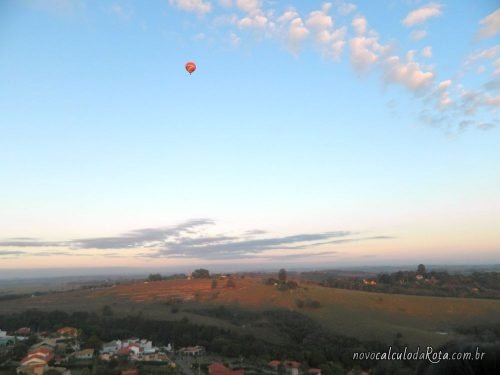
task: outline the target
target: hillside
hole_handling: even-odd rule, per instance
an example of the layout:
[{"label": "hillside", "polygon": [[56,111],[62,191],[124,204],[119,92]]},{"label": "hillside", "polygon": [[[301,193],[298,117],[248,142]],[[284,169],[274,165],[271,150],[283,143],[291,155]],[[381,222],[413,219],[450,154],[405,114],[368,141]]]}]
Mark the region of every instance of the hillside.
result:
[{"label": "hillside", "polygon": [[[207,308],[222,305],[230,308],[259,311],[280,308],[297,311],[313,318],[333,332],[365,340],[377,340],[390,343],[399,332],[410,345],[437,345],[457,337],[454,328],[500,323],[500,300],[488,300],[412,296],[376,293],[327,288],[312,284],[301,284],[294,290],[280,291],[274,286],[264,285],[261,278],[234,279],[235,287],[226,287],[227,280],[219,280],[217,287],[213,290],[210,279],[160,281],[156,282],[138,282],[116,285],[109,288],[59,293],[3,302],[0,313],[19,311],[35,307],[43,310],[88,311],[99,311],[106,305],[111,306],[115,314],[141,313],[145,316],[166,320],[176,320],[185,317],[196,322],[241,330],[249,329],[245,325],[208,315],[204,312]],[[319,301],[319,308],[298,307],[298,300]],[[266,335],[265,330],[256,327],[254,332]],[[269,334],[269,340],[280,340]]]}]

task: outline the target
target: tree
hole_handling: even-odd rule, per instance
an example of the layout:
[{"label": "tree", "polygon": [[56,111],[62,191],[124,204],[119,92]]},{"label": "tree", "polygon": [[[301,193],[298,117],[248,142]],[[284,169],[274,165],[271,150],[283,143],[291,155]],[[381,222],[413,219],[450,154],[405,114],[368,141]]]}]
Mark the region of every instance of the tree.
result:
[{"label": "tree", "polygon": [[192,278],[196,279],[209,278],[210,278],[210,274],[208,270],[200,268],[201,269],[197,269],[192,272]]},{"label": "tree", "polygon": [[280,269],[278,274],[278,278],[281,283],[285,283],[287,280],[287,274],[286,270],[282,268],[283,269]]},{"label": "tree", "polygon": [[86,341],[85,346],[85,347],[90,348],[92,348],[98,351],[101,349],[102,349],[102,342],[99,337],[95,336],[97,335],[93,335]]},{"label": "tree", "polygon": [[216,289],[218,285],[218,283],[216,279],[212,279],[211,286],[212,289]]},{"label": "tree", "polygon": [[149,275],[147,280],[150,281],[161,281],[162,279],[162,278],[161,274],[157,273],[158,274],[151,274]]},{"label": "tree", "polygon": [[12,349],[12,353],[13,359],[18,360],[22,359],[27,353],[29,348],[28,347],[25,343],[21,342],[17,342],[13,347]]},{"label": "tree", "polygon": [[426,268],[424,264],[419,264],[417,268],[417,273],[421,275],[425,275],[426,273]]},{"label": "tree", "polygon": [[108,305],[104,305],[102,309],[102,315],[105,316],[109,316],[107,317],[113,316],[113,312],[112,308]]}]

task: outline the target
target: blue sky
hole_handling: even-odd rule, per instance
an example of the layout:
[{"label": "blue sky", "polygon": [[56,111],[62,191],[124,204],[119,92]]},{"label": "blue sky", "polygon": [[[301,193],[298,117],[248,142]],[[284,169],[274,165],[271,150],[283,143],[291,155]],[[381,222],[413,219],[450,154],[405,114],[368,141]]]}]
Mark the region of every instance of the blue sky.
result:
[{"label": "blue sky", "polygon": [[[287,262],[328,265],[433,262],[473,263],[500,262],[500,146],[498,109],[500,105],[500,12],[495,1],[363,1],[353,2],[225,0],[123,1],[27,0],[2,2],[0,10],[0,268],[40,267],[182,265]],[[196,61],[198,69],[191,77],[184,70],[185,61]]]}]

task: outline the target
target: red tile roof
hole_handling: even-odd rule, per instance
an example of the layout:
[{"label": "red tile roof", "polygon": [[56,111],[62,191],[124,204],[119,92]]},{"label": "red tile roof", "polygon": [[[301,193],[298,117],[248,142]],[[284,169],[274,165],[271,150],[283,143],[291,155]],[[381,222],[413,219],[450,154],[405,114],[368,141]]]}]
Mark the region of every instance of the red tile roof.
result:
[{"label": "red tile roof", "polygon": [[281,361],[277,360],[273,360],[269,362],[268,365],[268,366],[273,367],[278,367],[281,363]]},{"label": "red tile roof", "polygon": [[300,368],[301,364],[302,363],[295,361],[287,360],[283,362],[284,367],[287,368]]},{"label": "red tile roof", "polygon": [[217,362],[215,362],[210,365],[209,366],[209,374],[212,375],[244,375],[244,371],[243,369],[237,370],[232,370],[226,367],[222,364]]}]

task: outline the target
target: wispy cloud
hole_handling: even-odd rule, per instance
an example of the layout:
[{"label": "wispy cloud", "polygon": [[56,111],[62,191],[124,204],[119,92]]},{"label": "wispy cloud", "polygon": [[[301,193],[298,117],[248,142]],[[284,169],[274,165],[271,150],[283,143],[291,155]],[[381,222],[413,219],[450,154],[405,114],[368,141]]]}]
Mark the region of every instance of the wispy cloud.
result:
[{"label": "wispy cloud", "polygon": [[480,28],[477,35],[479,39],[489,38],[494,36],[500,32],[500,9],[498,9],[493,12],[484,18],[479,22]]},{"label": "wispy cloud", "polygon": [[210,2],[206,2],[202,0],[169,0],[170,4],[184,11],[189,12],[193,12],[202,15],[208,13],[212,10],[212,6]]},{"label": "wispy cloud", "polygon": [[[316,233],[303,233],[285,236],[272,236],[269,232],[261,230],[252,230],[244,231],[239,234],[212,234],[216,222],[210,219],[192,219],[176,225],[158,228],[146,228],[129,231],[116,236],[108,237],[84,238],[58,242],[52,241],[31,240],[27,241],[11,240],[1,241],[0,246],[7,246],[13,248],[23,248],[23,250],[2,250],[0,256],[90,256],[95,255],[113,258],[131,256],[151,258],[193,258],[209,260],[218,260],[239,259],[274,256],[273,252],[284,251],[290,254],[308,254],[312,256],[318,253],[310,250],[322,246],[337,245],[354,242],[391,239],[387,236],[363,236],[358,233],[350,231],[332,231]],[[40,247],[50,247],[58,247],[58,250],[49,250],[40,251]],[[136,250],[142,250],[138,255]],[[88,252],[91,248],[95,252]]]},{"label": "wispy cloud", "polygon": [[440,16],[442,13],[441,9],[443,5],[436,3],[430,3],[426,5],[410,12],[402,21],[403,24],[408,27],[423,23],[429,19]]}]

